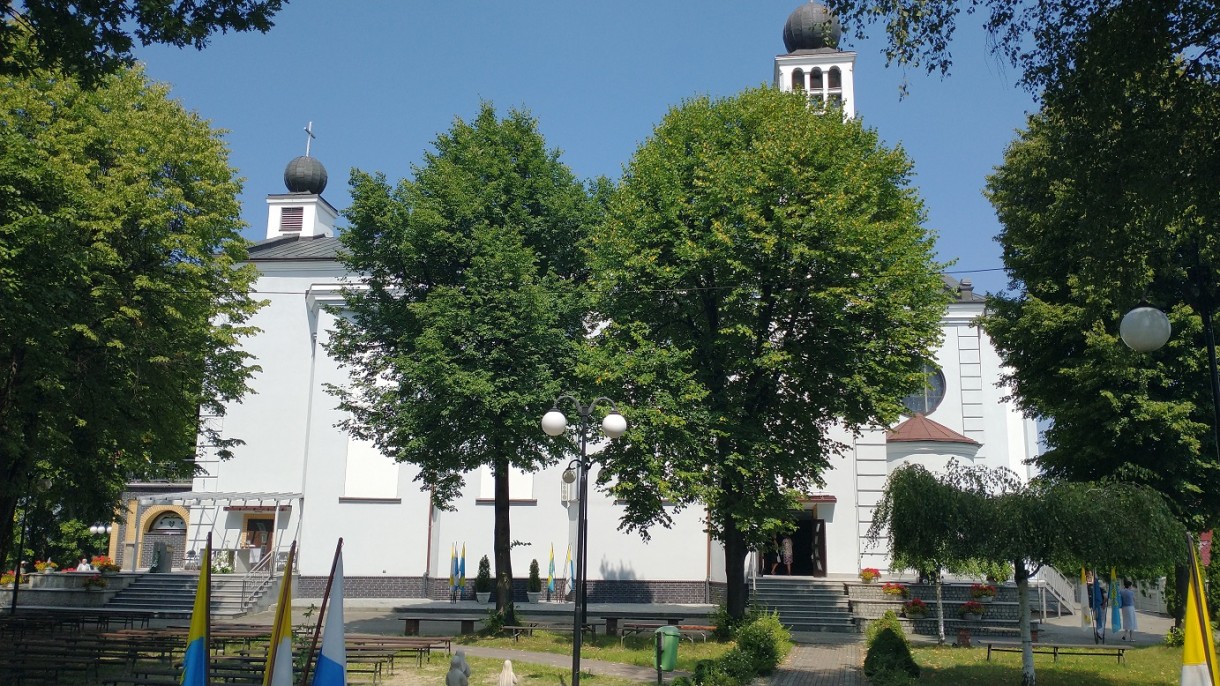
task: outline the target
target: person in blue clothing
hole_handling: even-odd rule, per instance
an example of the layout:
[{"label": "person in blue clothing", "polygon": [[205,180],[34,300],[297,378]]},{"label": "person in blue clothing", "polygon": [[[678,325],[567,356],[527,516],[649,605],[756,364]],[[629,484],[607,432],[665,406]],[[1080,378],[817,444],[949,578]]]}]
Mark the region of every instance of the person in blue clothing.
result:
[{"label": "person in blue clothing", "polygon": [[1093,612],[1095,627],[1095,643],[1104,643],[1108,596],[1105,588],[1099,577],[1094,575],[1090,590],[1090,606]]},{"label": "person in blue clothing", "polygon": [[1125,641],[1133,641],[1136,628],[1135,600],[1135,596],[1131,580],[1124,579],[1123,584],[1123,588],[1118,591],[1123,625],[1123,630],[1121,639]]}]

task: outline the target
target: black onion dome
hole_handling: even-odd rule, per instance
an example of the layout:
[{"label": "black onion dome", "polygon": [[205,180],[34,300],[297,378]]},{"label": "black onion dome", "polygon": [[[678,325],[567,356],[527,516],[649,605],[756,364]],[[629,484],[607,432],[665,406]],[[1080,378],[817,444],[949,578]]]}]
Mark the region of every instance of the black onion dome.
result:
[{"label": "black onion dome", "polygon": [[300,156],[289,162],[284,173],[284,181],[287,188],[290,192],[305,192],[320,195],[327,185],[328,177],[324,166],[315,158],[307,156]]},{"label": "black onion dome", "polygon": [[799,7],[790,14],[783,28],[783,38],[786,49],[790,54],[799,50],[811,50],[823,48],[837,48],[842,31],[840,22],[825,5],[812,1]]}]

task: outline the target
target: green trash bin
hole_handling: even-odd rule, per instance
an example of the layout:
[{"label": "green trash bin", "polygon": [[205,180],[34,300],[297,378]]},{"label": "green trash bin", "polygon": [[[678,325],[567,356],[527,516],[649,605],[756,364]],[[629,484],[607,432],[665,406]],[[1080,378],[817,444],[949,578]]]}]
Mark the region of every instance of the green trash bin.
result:
[{"label": "green trash bin", "polygon": [[655,630],[656,646],[656,667],[659,673],[663,671],[672,672],[676,667],[678,649],[680,637],[680,632],[677,627],[666,625]]}]

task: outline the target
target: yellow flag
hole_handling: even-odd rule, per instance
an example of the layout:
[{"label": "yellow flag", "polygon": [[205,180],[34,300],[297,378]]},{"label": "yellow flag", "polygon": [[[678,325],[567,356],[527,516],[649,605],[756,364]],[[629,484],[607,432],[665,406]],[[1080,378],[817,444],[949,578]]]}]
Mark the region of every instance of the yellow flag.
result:
[{"label": "yellow flag", "polygon": [[1215,648],[1203,587],[1202,579],[1193,541],[1190,545],[1190,580],[1187,588],[1185,617],[1183,662],[1180,681],[1181,686],[1220,686],[1215,663]]}]

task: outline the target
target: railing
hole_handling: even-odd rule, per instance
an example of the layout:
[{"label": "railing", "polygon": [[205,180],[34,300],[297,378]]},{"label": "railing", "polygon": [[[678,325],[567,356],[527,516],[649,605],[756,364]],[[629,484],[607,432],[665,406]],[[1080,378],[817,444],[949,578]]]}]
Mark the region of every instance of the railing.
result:
[{"label": "railing", "polygon": [[253,605],[258,595],[269,581],[273,578],[276,566],[274,562],[277,556],[274,552],[262,556],[259,561],[242,576],[241,606],[243,611]]},{"label": "railing", "polygon": [[1043,565],[1038,574],[1038,584],[1042,598],[1042,610],[1044,619],[1046,614],[1046,603],[1044,594],[1048,592],[1056,598],[1059,607],[1066,607],[1074,614],[1079,612],[1077,601],[1077,587],[1075,583],[1067,578],[1053,567]]}]

